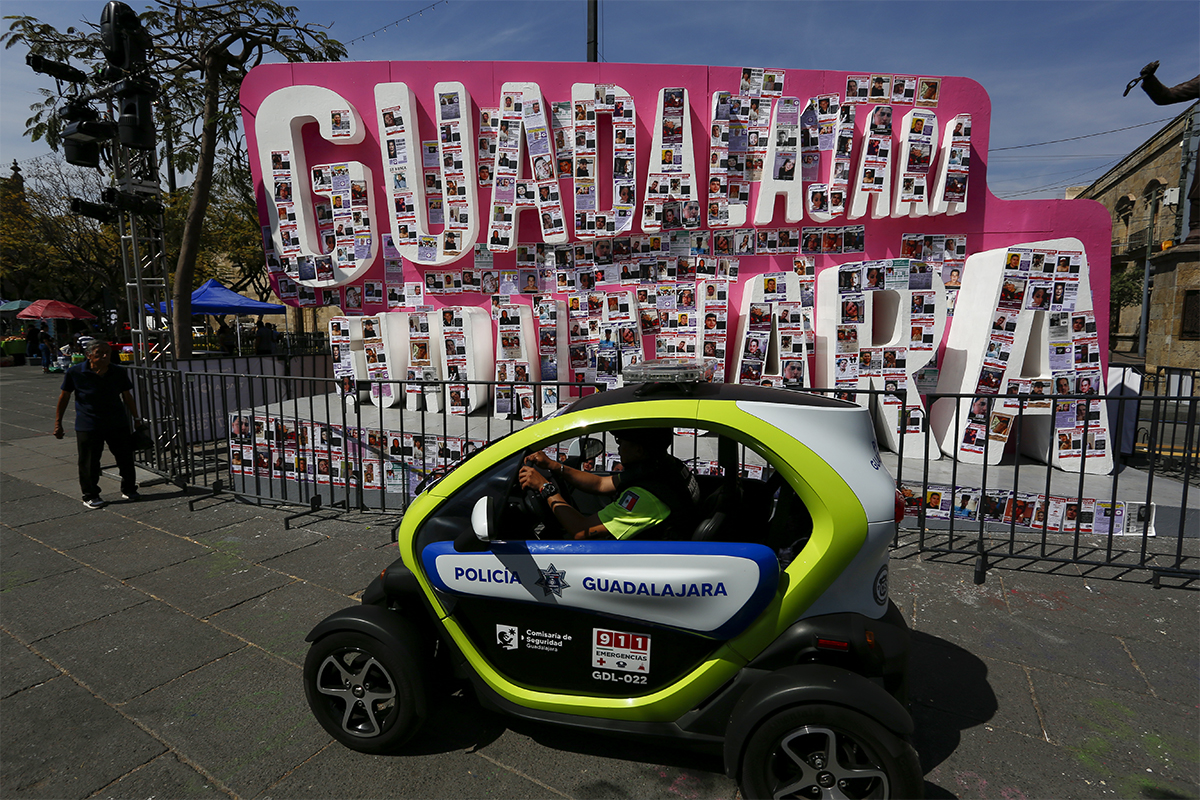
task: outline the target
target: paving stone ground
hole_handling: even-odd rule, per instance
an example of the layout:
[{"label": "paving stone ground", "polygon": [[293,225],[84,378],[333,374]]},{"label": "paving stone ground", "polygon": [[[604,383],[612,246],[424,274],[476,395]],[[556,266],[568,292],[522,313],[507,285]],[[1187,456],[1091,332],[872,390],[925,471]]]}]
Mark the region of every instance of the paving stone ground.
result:
[{"label": "paving stone ground", "polygon": [[[58,380],[27,368],[0,370],[0,494],[0,796],[7,798],[215,798],[442,797],[469,798],[735,798],[738,791],[711,756],[517,722],[484,711],[462,694],[437,699],[428,727],[406,750],[390,756],[362,756],[333,743],[308,712],[300,680],[307,631],[327,614],[346,605],[395,554],[377,520],[368,527],[326,512],[285,531],[284,512],[225,500],[205,501],[189,514],[184,492],[164,483],[145,487],[143,501],[87,511],[78,500],[72,437],[57,442],[48,434]],[[927,796],[989,798],[1200,797],[1200,593],[1186,588],[1153,589],[1143,580],[1111,580],[1079,569],[993,568],[983,586],[973,584],[972,565],[903,549],[891,561],[891,592],[914,632],[911,696]],[[104,478],[105,496],[118,497],[118,482]]]}]

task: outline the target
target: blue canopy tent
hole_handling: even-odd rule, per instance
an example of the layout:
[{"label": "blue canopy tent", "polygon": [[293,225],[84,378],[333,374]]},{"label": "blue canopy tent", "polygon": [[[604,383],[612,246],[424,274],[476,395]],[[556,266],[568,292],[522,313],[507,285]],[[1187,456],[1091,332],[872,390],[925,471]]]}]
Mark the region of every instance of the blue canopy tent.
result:
[{"label": "blue canopy tent", "polygon": [[[244,314],[248,315],[281,314],[285,312],[286,306],[258,301],[243,296],[229,289],[215,279],[210,279],[191,294],[191,309],[193,314]],[[159,303],[161,313],[167,313],[167,302]]]},{"label": "blue canopy tent", "polygon": [[[210,279],[191,294],[191,310],[193,315],[205,314],[218,315],[226,314],[243,315],[285,314],[286,306],[258,301],[243,296],[229,289],[215,279]],[[161,302],[158,307],[163,314],[168,314],[168,302]],[[237,328],[240,350],[240,328]]]}]

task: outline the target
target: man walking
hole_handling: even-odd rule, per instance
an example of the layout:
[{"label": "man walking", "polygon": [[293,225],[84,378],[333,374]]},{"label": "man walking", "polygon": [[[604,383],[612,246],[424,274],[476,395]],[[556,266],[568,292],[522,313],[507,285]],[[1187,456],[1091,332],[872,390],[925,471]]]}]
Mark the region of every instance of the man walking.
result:
[{"label": "man walking", "polygon": [[99,481],[101,456],[106,442],[116,461],[120,472],[122,497],[130,501],[139,500],[129,420],[137,420],[131,382],[123,367],[111,364],[111,348],[105,341],[91,341],[86,350],[86,361],[67,369],[56,406],[54,436],[60,440],[64,435],[62,419],[71,394],[75,393],[75,428],[77,441],[79,478],[83,502],[88,508],[97,509],[106,505],[100,497]]}]

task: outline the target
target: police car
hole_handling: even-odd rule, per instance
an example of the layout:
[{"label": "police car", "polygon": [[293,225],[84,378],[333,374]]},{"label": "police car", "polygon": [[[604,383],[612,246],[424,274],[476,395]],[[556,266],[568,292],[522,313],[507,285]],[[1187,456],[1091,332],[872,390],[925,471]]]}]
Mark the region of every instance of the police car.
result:
[{"label": "police car", "polygon": [[[923,787],[906,699],[909,632],[887,588],[888,549],[904,507],[881,461],[867,410],[815,394],[766,387],[705,383],[688,366],[646,364],[639,384],[583,397],[550,417],[489,444],[417,495],[398,529],[399,558],[368,586],[359,605],[332,614],[311,632],[304,674],[308,703],[319,722],[338,742],[364,753],[390,752],[418,732],[429,708],[431,676],[453,672],[470,683],[480,703],[513,716],[627,735],[658,735],[718,752],[745,797],[919,797]],[[575,469],[602,473],[619,469],[612,444],[624,429],[673,428],[672,454],[692,467],[702,496],[687,525],[657,525],[626,538],[567,539],[541,492],[523,489],[517,475],[537,450]],[[584,515],[620,498],[591,497],[564,485],[556,489]]]}]

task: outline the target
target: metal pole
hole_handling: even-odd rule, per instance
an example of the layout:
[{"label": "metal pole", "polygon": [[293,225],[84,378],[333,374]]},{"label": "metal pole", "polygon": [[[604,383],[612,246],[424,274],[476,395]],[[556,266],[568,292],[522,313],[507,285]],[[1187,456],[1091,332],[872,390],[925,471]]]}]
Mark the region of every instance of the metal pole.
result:
[{"label": "metal pole", "polygon": [[1146,253],[1144,261],[1143,291],[1138,354],[1144,360],[1146,356],[1147,334],[1149,320],[1152,246],[1155,238],[1155,226],[1162,190],[1156,188],[1153,196],[1150,222],[1147,230]]},{"label": "metal pole", "polygon": [[1173,240],[1178,244],[1194,233],[1200,234],[1200,231],[1190,231],[1193,214],[1190,208],[1189,188],[1196,179],[1195,175],[1197,167],[1197,146],[1200,142],[1200,115],[1193,106],[1183,132],[1181,166],[1178,187],[1179,201],[1176,205]]},{"label": "metal pole", "polygon": [[598,0],[588,0],[588,25],[587,62],[598,62],[597,13],[598,15]]}]

